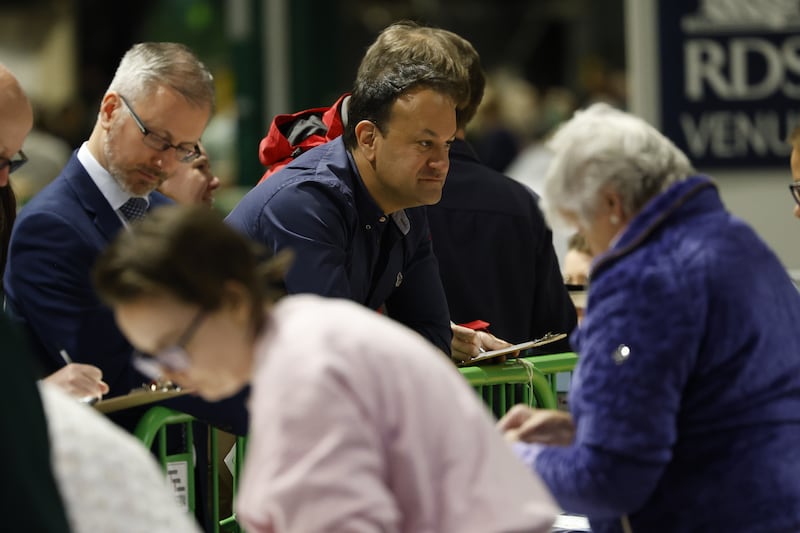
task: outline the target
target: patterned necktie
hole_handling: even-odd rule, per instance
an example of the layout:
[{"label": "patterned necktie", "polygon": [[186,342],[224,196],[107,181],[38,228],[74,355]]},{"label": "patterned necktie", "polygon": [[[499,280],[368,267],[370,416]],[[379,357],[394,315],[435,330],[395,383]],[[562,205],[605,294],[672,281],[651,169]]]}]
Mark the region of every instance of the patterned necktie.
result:
[{"label": "patterned necktie", "polygon": [[119,209],[128,221],[132,222],[143,217],[147,211],[148,203],[145,198],[137,197],[130,197]]}]

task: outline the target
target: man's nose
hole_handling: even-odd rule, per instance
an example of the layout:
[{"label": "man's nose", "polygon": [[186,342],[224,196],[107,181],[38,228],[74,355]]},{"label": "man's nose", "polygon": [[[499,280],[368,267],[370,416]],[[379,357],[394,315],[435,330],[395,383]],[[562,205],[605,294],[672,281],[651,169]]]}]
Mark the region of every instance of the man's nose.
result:
[{"label": "man's nose", "polygon": [[428,163],[430,167],[440,170],[446,171],[449,165],[449,152],[446,148],[442,148],[437,150],[435,154],[432,155]]}]

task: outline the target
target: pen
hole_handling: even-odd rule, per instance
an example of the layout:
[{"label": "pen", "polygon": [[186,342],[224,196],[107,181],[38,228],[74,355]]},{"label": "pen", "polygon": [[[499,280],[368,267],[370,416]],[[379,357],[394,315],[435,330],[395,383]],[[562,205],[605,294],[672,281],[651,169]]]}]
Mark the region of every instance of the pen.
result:
[{"label": "pen", "polygon": [[[79,402],[89,405],[94,405],[100,398],[96,396],[86,396],[78,399]],[[58,353],[67,365],[72,364],[73,360],[65,348],[61,348]]]},{"label": "pen", "polygon": [[59,349],[59,354],[62,358],[66,364],[71,364],[73,363],[72,359],[68,353],[64,348]]}]

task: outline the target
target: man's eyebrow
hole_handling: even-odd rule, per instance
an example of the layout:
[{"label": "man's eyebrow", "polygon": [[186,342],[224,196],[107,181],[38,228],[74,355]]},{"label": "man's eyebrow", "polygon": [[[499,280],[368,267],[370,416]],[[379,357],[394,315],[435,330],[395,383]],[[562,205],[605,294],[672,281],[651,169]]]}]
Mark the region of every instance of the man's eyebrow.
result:
[{"label": "man's eyebrow", "polygon": [[[440,135],[436,132],[432,130],[429,128],[423,128],[425,129],[421,130],[420,134],[424,135],[428,135],[434,137],[439,137]],[[455,138],[455,132],[453,132],[453,134],[447,139],[451,140]]]}]

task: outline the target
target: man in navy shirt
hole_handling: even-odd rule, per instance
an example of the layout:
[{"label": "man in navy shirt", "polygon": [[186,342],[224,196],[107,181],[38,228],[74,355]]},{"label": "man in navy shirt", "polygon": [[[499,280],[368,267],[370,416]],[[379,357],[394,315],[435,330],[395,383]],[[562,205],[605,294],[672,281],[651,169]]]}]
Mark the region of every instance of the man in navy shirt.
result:
[{"label": "man in navy shirt", "polygon": [[[404,21],[386,28],[367,52],[359,68],[347,114],[348,120],[342,137],[313,148],[251,190],[227,218],[228,223],[276,251],[289,247],[295,254],[295,261],[285,281],[290,293],[308,292],[354,300],[388,315],[415,330],[449,355],[452,337],[448,308],[433,250],[424,206],[439,202],[449,165],[448,151],[456,133],[456,107],[466,103],[469,93],[467,73],[450,43],[435,30]],[[508,344],[487,335],[480,340],[489,349]],[[462,348],[452,350],[465,358],[478,352],[477,340],[473,353],[465,354]]]}]

